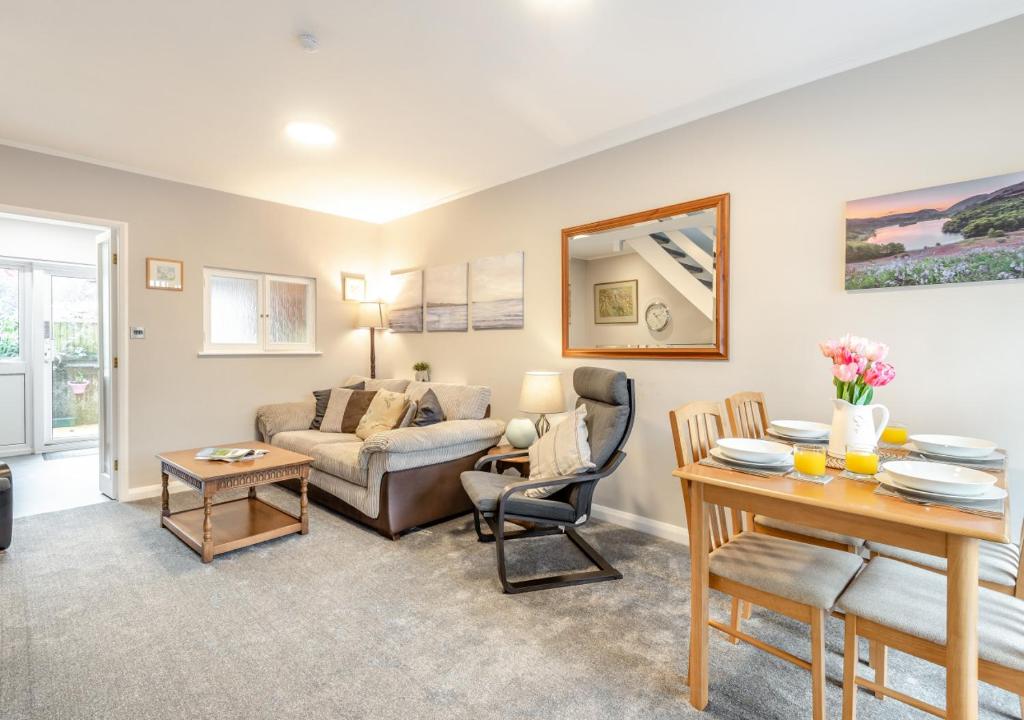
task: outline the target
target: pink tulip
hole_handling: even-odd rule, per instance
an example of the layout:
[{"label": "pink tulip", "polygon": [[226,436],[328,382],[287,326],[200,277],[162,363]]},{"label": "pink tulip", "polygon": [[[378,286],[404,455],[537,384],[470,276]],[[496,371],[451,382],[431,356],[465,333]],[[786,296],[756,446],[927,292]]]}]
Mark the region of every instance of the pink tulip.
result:
[{"label": "pink tulip", "polygon": [[868,360],[872,362],[883,361],[889,353],[889,348],[886,344],[879,342],[870,342],[866,350],[865,354]]},{"label": "pink tulip", "polygon": [[859,374],[857,363],[853,362],[833,365],[833,376],[841,382],[851,382],[855,380]]},{"label": "pink tulip", "polygon": [[834,358],[838,348],[837,343],[831,340],[819,343],[819,346],[824,357],[830,358]]},{"label": "pink tulip", "polygon": [[895,371],[892,365],[884,362],[874,362],[868,369],[865,375],[864,380],[866,384],[872,387],[881,387],[890,383],[895,378]]}]

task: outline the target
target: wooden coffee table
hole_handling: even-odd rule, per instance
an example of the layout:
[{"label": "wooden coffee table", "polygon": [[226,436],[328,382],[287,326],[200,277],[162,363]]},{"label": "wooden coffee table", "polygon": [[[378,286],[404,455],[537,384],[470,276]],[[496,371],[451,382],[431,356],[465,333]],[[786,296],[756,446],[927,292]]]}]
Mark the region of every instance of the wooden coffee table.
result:
[{"label": "wooden coffee table", "polygon": [[[311,457],[259,442],[226,443],[217,447],[265,449],[270,451],[261,458],[230,463],[195,459],[198,448],[161,454],[162,505],[161,524],[201,556],[203,563],[210,563],[216,555],[293,533],[308,534],[307,485]],[[300,479],[300,515],[296,517],[256,497],[256,487],[289,479]],[[203,508],[170,513],[168,484],[170,475],[176,477],[200,493],[203,498]],[[247,497],[215,504],[212,499],[220,491],[248,487]]]}]

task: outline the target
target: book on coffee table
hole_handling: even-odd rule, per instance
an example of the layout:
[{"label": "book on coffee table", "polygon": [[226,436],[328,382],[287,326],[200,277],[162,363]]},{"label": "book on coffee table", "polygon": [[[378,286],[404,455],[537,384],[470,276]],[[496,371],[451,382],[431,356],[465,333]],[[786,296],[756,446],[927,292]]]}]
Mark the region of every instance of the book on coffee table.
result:
[{"label": "book on coffee table", "polygon": [[211,447],[202,449],[195,455],[195,459],[228,462],[236,462],[242,460],[246,460],[255,459],[266,455],[269,451],[261,449],[241,448],[217,448]]}]

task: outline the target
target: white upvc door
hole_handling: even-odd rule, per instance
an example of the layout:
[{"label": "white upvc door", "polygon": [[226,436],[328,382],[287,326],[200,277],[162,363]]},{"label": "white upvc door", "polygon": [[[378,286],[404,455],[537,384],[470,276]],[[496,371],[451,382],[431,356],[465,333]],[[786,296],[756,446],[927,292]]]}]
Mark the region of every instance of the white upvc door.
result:
[{"label": "white upvc door", "polygon": [[99,490],[105,495],[116,500],[118,496],[117,470],[115,466],[116,448],[116,415],[115,411],[117,399],[113,362],[117,355],[116,341],[117,315],[117,269],[114,259],[117,255],[117,238],[108,230],[99,236],[97,244],[97,274],[99,333],[99,412]]},{"label": "white upvc door", "polygon": [[32,400],[31,355],[29,325],[29,302],[31,287],[31,273],[28,265],[0,259],[0,457],[31,452],[31,408]]}]

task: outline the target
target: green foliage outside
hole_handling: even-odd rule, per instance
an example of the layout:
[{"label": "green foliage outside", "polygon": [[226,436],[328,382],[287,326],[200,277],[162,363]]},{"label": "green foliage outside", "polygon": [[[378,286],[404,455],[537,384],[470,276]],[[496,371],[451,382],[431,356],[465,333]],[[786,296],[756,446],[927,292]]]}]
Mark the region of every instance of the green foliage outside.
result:
[{"label": "green foliage outside", "polygon": [[1024,229],[1024,196],[1016,196],[983,203],[957,213],[943,224],[943,233],[960,233],[966,238],[982,237],[993,232],[999,234]]},{"label": "green foliage outside", "polygon": [[941,256],[916,259],[896,259],[882,266],[857,270],[846,278],[846,289],[859,289],[1000,280],[1024,278],[1024,245],[1011,248],[979,248],[948,256]]},{"label": "green foliage outside", "polygon": [[14,358],[19,356],[19,322],[14,317],[0,317],[0,358]]},{"label": "green foliage outside", "polygon": [[846,247],[846,262],[849,263],[857,262],[900,254],[905,252],[905,248],[903,244],[899,243],[875,244],[867,242],[848,241]]},{"label": "green foliage outside", "polygon": [[[92,322],[54,322],[53,327],[54,352],[52,413],[56,423],[74,426],[98,423],[98,325]],[[68,381],[88,380],[89,384],[82,395],[75,395]]]}]

